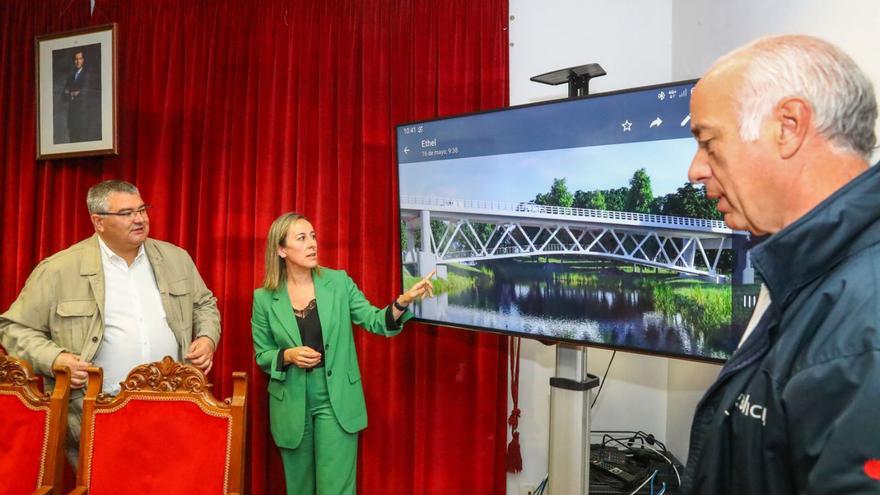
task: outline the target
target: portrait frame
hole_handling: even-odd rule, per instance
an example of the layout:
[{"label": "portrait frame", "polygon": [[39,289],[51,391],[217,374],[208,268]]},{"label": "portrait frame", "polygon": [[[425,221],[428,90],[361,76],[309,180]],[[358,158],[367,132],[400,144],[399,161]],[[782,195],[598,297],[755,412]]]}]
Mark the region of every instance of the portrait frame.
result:
[{"label": "portrait frame", "polygon": [[36,160],[106,155],[118,155],[117,134],[117,23],[110,23],[86,28],[37,36],[35,42],[36,64]]}]

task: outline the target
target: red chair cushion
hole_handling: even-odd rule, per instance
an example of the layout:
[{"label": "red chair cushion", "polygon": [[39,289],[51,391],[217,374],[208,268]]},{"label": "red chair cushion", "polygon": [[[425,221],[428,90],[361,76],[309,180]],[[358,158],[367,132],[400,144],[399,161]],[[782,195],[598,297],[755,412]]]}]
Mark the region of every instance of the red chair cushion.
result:
[{"label": "red chair cushion", "polygon": [[25,494],[30,493],[38,488],[41,467],[48,428],[48,406],[35,410],[30,409],[17,396],[3,393],[0,397],[0,481],[0,495]]},{"label": "red chair cushion", "polygon": [[205,412],[195,403],[183,400],[136,400],[130,400],[114,412],[98,411],[95,416],[89,491],[90,495],[147,494],[182,495],[214,494],[223,495],[225,488],[230,418],[214,416]]}]

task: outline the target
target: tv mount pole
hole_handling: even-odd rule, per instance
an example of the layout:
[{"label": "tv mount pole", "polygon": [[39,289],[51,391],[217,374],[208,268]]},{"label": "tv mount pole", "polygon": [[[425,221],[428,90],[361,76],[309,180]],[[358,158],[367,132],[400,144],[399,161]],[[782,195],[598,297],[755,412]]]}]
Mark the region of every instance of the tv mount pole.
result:
[{"label": "tv mount pole", "polygon": [[[568,344],[556,344],[556,375],[549,380],[551,386],[548,495],[589,495],[590,424],[590,390],[599,385],[599,378],[587,372],[587,347]],[[605,75],[605,70],[598,64],[593,63],[554,71],[532,77],[531,81],[554,85],[568,83],[568,99],[588,95],[590,79]]]}]

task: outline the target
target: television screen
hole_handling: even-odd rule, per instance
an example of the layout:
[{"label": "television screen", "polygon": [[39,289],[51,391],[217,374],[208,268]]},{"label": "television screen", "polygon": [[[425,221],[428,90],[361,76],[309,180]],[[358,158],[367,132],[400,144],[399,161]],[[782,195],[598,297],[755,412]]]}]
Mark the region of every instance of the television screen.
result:
[{"label": "television screen", "polygon": [[436,297],[413,305],[415,317],[430,323],[558,341],[712,361],[726,360],[737,346],[759,292],[747,256],[748,234],[728,228],[701,186],[687,183],[687,171],[697,146],[690,132],[689,100],[695,80],[401,125],[396,128],[403,274],[404,287],[436,269]]}]

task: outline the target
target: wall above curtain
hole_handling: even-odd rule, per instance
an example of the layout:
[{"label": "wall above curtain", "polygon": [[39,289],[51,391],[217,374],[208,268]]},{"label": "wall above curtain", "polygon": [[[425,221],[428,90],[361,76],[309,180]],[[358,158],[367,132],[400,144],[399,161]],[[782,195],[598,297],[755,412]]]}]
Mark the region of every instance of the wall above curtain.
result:
[{"label": "wall above curtain", "polygon": [[[268,430],[265,378],[254,363],[250,332],[251,293],[262,278],[262,252],[269,223],[280,213],[294,209],[310,217],[319,233],[323,265],[347,270],[375,305],[390,303],[399,283],[399,235],[393,150],[394,125],[408,121],[504,106],[508,100],[507,1],[349,0],[331,1],[142,0],[138,2],[97,0],[90,16],[89,0],[5,0],[0,8],[0,63],[8,72],[0,82],[0,220],[5,228],[0,243],[0,311],[9,307],[37,261],[93,233],[84,202],[88,187],[106,178],[121,178],[137,184],[151,209],[152,235],[187,248],[220,304],[224,333],[211,375],[220,396],[230,395],[233,370],[250,374],[248,492],[257,495],[280,493],[284,478]],[[506,341],[496,336],[414,324],[399,337],[388,341],[359,331],[356,336],[371,422],[360,443],[359,492],[366,494],[505,493]],[[117,22],[118,50],[118,156],[35,161],[35,36]]]}]

